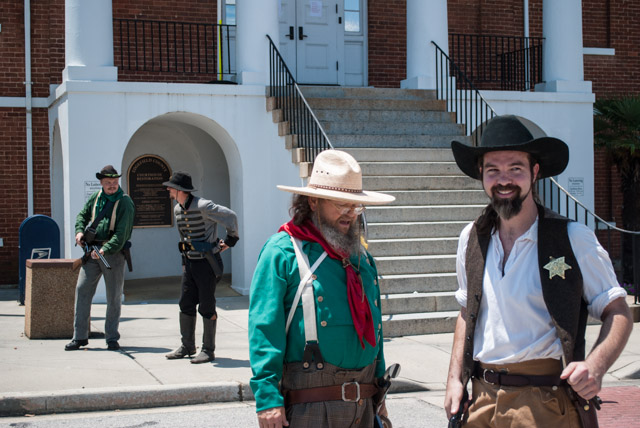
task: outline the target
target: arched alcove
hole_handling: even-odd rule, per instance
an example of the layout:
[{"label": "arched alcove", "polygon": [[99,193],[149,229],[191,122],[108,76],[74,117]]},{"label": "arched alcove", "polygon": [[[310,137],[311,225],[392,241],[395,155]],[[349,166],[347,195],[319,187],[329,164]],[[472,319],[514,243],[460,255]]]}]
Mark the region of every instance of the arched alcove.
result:
[{"label": "arched alcove", "polygon": [[[236,210],[232,205],[231,190],[230,167],[222,145],[230,145],[228,134],[220,132],[221,128],[211,120],[198,115],[181,112],[165,114],[149,120],[136,131],[130,139],[125,150],[120,167],[122,172],[121,187],[127,191],[129,185],[126,174],[133,161],[144,155],[153,155],[162,158],[167,164],[172,172],[180,170],[191,173],[195,189],[194,194]],[[182,271],[180,254],[178,248],[179,234],[174,221],[172,226],[134,228],[132,239],[133,244],[132,253],[134,268],[133,272],[127,272],[127,279],[135,279],[169,277],[181,275]],[[226,274],[230,273],[232,267],[231,252],[226,252],[222,254]],[[227,235],[224,227],[218,227],[218,236],[222,238]],[[224,143],[219,142],[226,138]]]}]

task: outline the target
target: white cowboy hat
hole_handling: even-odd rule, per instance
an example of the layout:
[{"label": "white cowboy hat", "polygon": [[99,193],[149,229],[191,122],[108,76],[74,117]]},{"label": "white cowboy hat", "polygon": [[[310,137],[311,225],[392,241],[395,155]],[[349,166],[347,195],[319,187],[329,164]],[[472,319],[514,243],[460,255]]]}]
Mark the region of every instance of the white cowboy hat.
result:
[{"label": "white cowboy hat", "polygon": [[352,156],[345,152],[333,149],[329,149],[318,154],[314,163],[311,176],[306,187],[297,187],[278,185],[278,189],[289,192],[320,198],[349,202],[358,204],[379,205],[386,204],[394,201],[395,197],[387,194],[362,190],[362,174],[360,166]]}]

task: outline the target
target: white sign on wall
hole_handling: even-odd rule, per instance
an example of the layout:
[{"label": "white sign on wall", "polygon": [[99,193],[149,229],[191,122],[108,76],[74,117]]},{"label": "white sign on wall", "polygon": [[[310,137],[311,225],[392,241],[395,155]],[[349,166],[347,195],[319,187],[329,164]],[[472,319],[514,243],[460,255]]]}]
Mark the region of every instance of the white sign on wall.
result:
[{"label": "white sign on wall", "polygon": [[322,0],[310,0],[310,17],[322,17],[322,14],[323,4]]},{"label": "white sign on wall", "polygon": [[569,193],[576,197],[580,196],[584,196],[584,177],[568,177],[568,189]]},{"label": "white sign on wall", "polygon": [[92,194],[98,191],[102,188],[99,180],[88,180],[84,182],[84,200],[85,204],[88,201]]}]

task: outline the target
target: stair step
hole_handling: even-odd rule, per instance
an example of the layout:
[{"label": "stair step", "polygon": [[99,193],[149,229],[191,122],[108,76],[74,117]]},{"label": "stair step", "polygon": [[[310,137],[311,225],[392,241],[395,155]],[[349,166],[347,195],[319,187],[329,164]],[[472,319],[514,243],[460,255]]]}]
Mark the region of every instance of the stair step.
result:
[{"label": "stair step", "polygon": [[481,183],[478,181],[466,176],[363,176],[363,188],[370,190],[382,191],[391,190],[449,190],[453,189],[460,190],[481,190]]},{"label": "stair step", "polygon": [[431,237],[458,237],[463,228],[471,222],[464,220],[460,221],[431,221],[403,222],[372,222],[367,219],[368,239],[401,238],[430,236]]},{"label": "stair step", "polygon": [[450,148],[364,148],[344,147],[340,149],[350,154],[359,162],[446,162],[455,162]]},{"label": "stair step", "polygon": [[425,206],[371,206],[367,208],[366,213],[367,222],[388,222],[395,221],[399,222],[422,221],[470,221],[476,218],[484,207],[484,205],[447,205],[431,206],[427,205]]},{"label": "stair step", "polygon": [[355,134],[331,134],[329,138],[334,148],[351,147],[378,148],[450,148],[452,140],[460,141],[465,144],[470,144],[470,137],[464,137],[453,135],[403,135],[399,136],[377,135]]},{"label": "stair step", "polygon": [[447,273],[435,273],[413,274],[397,274],[381,275],[380,284],[381,293],[385,294],[423,292],[449,292],[457,290],[458,286],[456,273],[452,272]]},{"label": "stair step", "polygon": [[468,204],[480,205],[488,203],[488,199],[484,191],[480,190],[414,190],[398,191],[394,190],[385,192],[397,198],[391,205],[445,205]]},{"label": "stair step", "polygon": [[449,311],[445,312],[437,312],[413,314],[396,314],[383,316],[383,327],[384,337],[396,337],[408,335],[419,335],[441,333],[449,333],[454,331],[459,311]]},{"label": "stair step", "polygon": [[456,123],[455,113],[443,111],[425,110],[400,110],[355,108],[343,109],[335,109],[313,108],[314,113],[319,121],[357,121],[418,123]]},{"label": "stair step", "polygon": [[454,123],[425,123],[415,122],[416,123],[399,122],[350,121],[352,122],[340,121],[323,121],[322,125],[325,131],[330,137],[334,134],[349,134],[390,135],[454,135],[464,133],[464,126]]},{"label": "stair step", "polygon": [[430,238],[383,239],[375,240],[369,240],[369,251],[374,257],[381,256],[423,255],[431,255],[456,254],[457,248],[458,238]]},{"label": "stair step", "polygon": [[381,275],[398,274],[440,273],[448,273],[455,272],[455,255],[417,255],[415,256],[405,256],[377,257],[376,260],[378,271]]},{"label": "stair step", "polygon": [[335,98],[322,98],[306,97],[307,101],[313,110],[320,109],[331,109],[386,110],[419,110],[446,111],[446,102],[442,100],[429,99],[419,100],[376,99]]},{"label": "stair step", "polygon": [[383,315],[431,312],[455,311],[460,309],[460,306],[455,298],[454,291],[443,292],[421,293],[417,292],[402,294],[391,294],[381,295],[381,308]]},{"label": "stair step", "polygon": [[389,88],[357,87],[344,87],[312,86],[300,86],[301,90],[306,98],[345,98],[368,99],[385,99],[408,100],[413,100],[436,99],[436,91],[432,90]]},{"label": "stair step", "polygon": [[417,175],[436,176],[449,175],[460,176],[462,173],[455,162],[359,162],[364,175],[369,176],[378,176]]}]

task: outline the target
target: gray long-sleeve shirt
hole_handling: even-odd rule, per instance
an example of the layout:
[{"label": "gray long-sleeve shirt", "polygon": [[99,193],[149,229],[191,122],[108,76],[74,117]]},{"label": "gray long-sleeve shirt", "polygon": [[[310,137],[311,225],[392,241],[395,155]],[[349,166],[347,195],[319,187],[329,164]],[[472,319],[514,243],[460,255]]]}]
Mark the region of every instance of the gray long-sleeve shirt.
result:
[{"label": "gray long-sleeve shirt", "polygon": [[217,229],[218,223],[226,229],[227,236],[237,238],[239,238],[237,216],[235,212],[228,208],[217,204],[209,200],[192,195],[185,205],[176,204],[174,208],[174,212],[177,222],[177,226],[179,230],[183,241],[190,242],[209,242],[214,246],[213,251],[215,253],[220,251],[218,240]]}]

